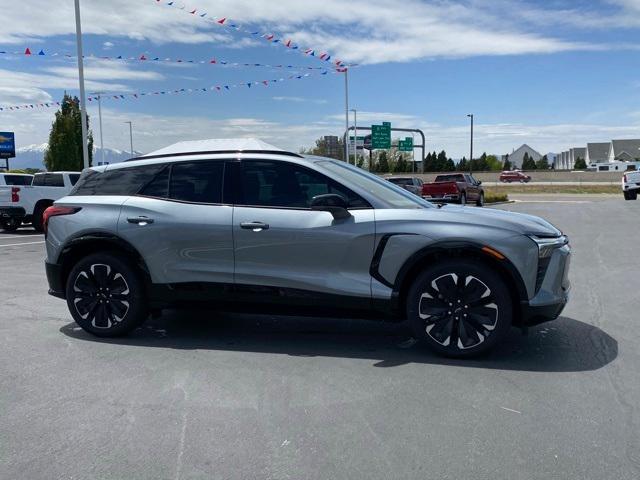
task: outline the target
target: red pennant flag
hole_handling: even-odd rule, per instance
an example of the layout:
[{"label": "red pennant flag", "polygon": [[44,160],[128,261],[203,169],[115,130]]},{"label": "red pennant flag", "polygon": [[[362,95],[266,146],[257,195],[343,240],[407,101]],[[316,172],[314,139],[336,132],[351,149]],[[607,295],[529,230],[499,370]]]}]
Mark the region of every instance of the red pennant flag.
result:
[{"label": "red pennant flag", "polygon": [[24,53],[26,55],[31,55],[31,52],[29,48],[27,47]]},{"label": "red pennant flag", "polygon": [[268,81],[266,80],[265,79],[262,83],[266,86],[268,85]]},{"label": "red pennant flag", "polygon": [[272,34],[268,35],[265,38],[270,41],[274,38],[274,35]]},{"label": "red pennant flag", "polygon": [[223,25],[225,23],[226,19],[226,17],[223,18],[217,21],[217,23]]},{"label": "red pennant flag", "polygon": [[290,39],[286,41],[285,44],[286,47],[290,47],[292,42]]},{"label": "red pennant flag", "polygon": [[194,14],[196,13],[196,9],[193,10],[189,13]]},{"label": "red pennant flag", "polygon": [[139,59],[140,60],[147,60],[147,58],[143,53]]},{"label": "red pennant flag", "polygon": [[212,64],[216,64],[217,62],[218,61],[214,58],[209,62]]}]

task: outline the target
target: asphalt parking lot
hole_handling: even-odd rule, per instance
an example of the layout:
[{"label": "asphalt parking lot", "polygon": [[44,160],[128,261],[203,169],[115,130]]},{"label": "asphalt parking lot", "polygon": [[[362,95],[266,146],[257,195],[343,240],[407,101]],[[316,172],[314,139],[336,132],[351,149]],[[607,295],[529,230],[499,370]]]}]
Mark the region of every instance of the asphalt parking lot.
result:
[{"label": "asphalt parking lot", "polygon": [[513,329],[506,343],[487,357],[469,361],[446,360],[411,344],[405,326],[357,320],[293,318],[199,312],[167,312],[126,338],[105,341],[90,337],[72,323],[64,301],[48,296],[43,266],[43,237],[27,231],[0,235],[0,478],[7,479],[439,479],[640,479],[640,296],[638,292],[640,202],[624,202],[621,196],[573,196],[513,195],[519,202],[497,207],[544,216],[570,236],[574,252],[571,275],[573,297],[559,320],[530,329],[528,337]]}]

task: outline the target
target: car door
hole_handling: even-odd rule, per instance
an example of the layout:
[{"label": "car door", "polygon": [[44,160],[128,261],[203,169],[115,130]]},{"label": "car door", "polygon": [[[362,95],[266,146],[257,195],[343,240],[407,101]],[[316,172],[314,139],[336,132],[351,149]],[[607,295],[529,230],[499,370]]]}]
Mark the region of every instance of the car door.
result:
[{"label": "car door", "polygon": [[133,245],[146,261],[153,283],[190,283],[226,286],[233,284],[233,244],[231,227],[233,207],[222,203],[223,178],[225,165],[224,161],[202,160],[168,164],[161,172],[136,195],[128,198],[122,208],[119,220],[118,232],[120,236]]},{"label": "car door", "polygon": [[[235,261],[235,283],[238,288],[254,288],[268,296],[275,296],[286,303],[300,299],[308,303],[313,298],[324,299],[338,295],[369,301],[371,293],[371,278],[369,272],[374,249],[375,232],[374,211],[364,199],[317,171],[300,164],[279,160],[244,160],[236,166],[238,198],[234,207],[233,226]],[[350,218],[337,220],[328,212],[310,210],[310,202],[315,195],[337,193],[349,200]]]},{"label": "car door", "polygon": [[473,176],[469,174],[464,174],[466,184],[467,184],[466,188],[467,192],[467,199],[475,201],[479,198],[480,189],[477,184],[477,182]]}]

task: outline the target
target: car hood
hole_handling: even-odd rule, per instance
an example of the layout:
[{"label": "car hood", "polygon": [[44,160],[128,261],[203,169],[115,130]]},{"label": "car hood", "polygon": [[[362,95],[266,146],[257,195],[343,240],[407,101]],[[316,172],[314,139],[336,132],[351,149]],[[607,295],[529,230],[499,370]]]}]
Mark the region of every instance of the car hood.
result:
[{"label": "car hood", "polygon": [[555,237],[559,236],[563,233],[549,222],[539,217],[532,215],[487,208],[464,207],[455,205],[443,205],[438,211],[445,221],[450,221],[455,223],[474,224],[502,229],[511,231],[515,233],[545,237]]}]

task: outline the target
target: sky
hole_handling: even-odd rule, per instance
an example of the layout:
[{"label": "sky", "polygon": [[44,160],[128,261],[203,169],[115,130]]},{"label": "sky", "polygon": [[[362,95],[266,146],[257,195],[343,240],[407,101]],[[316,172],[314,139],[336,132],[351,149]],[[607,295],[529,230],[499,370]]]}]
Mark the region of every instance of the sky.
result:
[{"label": "sky", "polygon": [[[106,96],[168,90],[207,88],[282,78],[286,81],[203,92],[102,100],[104,147],[126,150],[130,147],[127,121],[133,121],[134,149],[145,153],[184,139],[256,137],[291,151],[312,145],[321,135],[342,135],[345,127],[344,74],[335,71],[334,59],[357,65],[349,69],[349,107],[357,109],[359,126],[390,121],[394,127],[423,129],[428,150],[445,150],[456,159],[469,154],[469,113],[475,114],[474,152],[508,153],[525,142],[542,153],[560,151],[591,142],[640,137],[640,0],[567,1],[563,0],[469,0],[465,1],[315,0],[187,0],[167,5],[171,0],[81,0],[84,55],[187,59],[206,63],[131,61],[86,58],[85,65],[87,92],[104,91]],[[21,0],[4,9],[0,37],[0,63],[0,107],[58,101],[65,91],[78,95],[78,80],[75,56],[75,25],[72,1]],[[17,147],[46,142],[56,108],[9,110],[0,111],[0,131],[15,131]],[[97,103],[89,102],[88,111],[97,146],[99,142]],[[296,68],[222,66],[219,61],[292,66]],[[279,43],[270,42],[253,31],[275,35]],[[281,44],[288,39],[301,48],[294,50]],[[28,48],[45,56],[17,54]],[[328,63],[318,58],[325,51],[332,56]],[[314,48],[314,57],[303,54],[306,47]],[[298,80],[289,76],[311,74]],[[242,25],[240,32],[227,25]],[[226,26],[214,22],[225,17]]]}]

